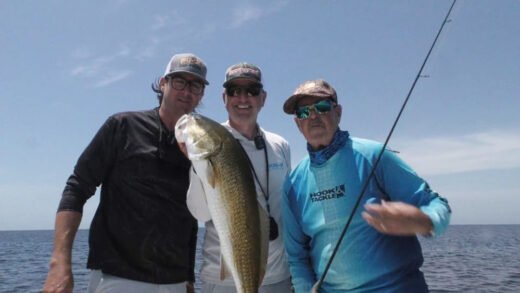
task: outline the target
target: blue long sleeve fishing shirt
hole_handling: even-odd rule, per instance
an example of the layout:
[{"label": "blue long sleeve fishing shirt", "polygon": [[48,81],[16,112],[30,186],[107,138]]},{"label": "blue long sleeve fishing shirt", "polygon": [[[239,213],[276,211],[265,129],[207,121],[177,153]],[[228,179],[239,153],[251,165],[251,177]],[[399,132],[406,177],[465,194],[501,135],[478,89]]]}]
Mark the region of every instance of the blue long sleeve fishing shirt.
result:
[{"label": "blue long sleeve fishing shirt", "polygon": [[[383,145],[369,140],[349,137],[348,132],[338,130],[332,144],[322,151],[312,152],[309,148],[309,156],[303,159],[293,171],[285,187],[285,195],[283,201],[284,239],[295,292],[308,292],[321,276],[357,199],[365,180],[369,175],[372,167]],[[427,292],[427,287],[422,273],[419,269],[423,262],[421,247],[416,236],[391,236],[380,233],[368,224],[361,216],[363,203],[384,200],[404,202],[418,207],[431,218],[434,228],[433,235],[439,235],[445,230],[449,222],[451,212],[446,200],[430,189],[427,183],[391,151],[385,150],[381,160],[356,212],[348,230],[321,287],[321,292]]]}]

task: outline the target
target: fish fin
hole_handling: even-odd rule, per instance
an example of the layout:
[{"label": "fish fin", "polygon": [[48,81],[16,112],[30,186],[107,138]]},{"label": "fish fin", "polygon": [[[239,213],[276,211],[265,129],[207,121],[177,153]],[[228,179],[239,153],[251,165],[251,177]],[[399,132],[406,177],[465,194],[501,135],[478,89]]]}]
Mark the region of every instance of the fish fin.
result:
[{"label": "fish fin", "polygon": [[260,231],[260,262],[261,266],[259,272],[259,284],[262,284],[265,275],[267,263],[268,256],[269,242],[269,228],[270,224],[269,215],[266,210],[261,206],[263,205],[258,204],[259,215]]},{"label": "fish fin", "polygon": [[223,257],[221,253],[220,258],[220,280],[223,280],[229,277],[231,277],[231,274],[229,270],[228,271],[228,266]]},{"label": "fish fin", "polygon": [[215,188],[217,183],[219,179],[218,176],[218,172],[216,172],[215,166],[211,160],[208,160],[208,165],[206,169],[208,184],[213,188]]}]

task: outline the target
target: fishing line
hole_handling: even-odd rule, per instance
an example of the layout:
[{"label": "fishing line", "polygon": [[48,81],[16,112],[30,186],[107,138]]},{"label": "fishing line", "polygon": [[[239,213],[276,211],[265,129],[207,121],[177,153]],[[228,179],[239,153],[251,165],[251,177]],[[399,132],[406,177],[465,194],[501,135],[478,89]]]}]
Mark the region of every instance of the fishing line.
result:
[{"label": "fishing line", "polygon": [[360,193],[357,198],[356,202],[345,226],[341,234],[330,258],[325,268],[324,272],[318,281],[313,287],[313,292],[317,292],[324,280],[327,273],[343,239],[355,213],[367,188],[370,181],[373,177],[376,169],[389,141],[405,107],[413,91],[418,80],[421,76],[421,74],[436,43],[446,23],[457,0],[453,0],[448,12],[445,17],[439,30],[425,58],[405,99],[395,120],[379,153],[368,177],[364,183]]}]

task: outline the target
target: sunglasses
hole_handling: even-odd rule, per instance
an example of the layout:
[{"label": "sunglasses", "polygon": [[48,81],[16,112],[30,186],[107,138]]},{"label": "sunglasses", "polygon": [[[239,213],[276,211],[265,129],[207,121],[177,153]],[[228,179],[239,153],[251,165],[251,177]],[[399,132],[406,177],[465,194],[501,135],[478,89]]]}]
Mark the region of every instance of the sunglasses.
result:
[{"label": "sunglasses", "polygon": [[310,105],[309,105],[298,107],[296,109],[295,114],[297,118],[302,120],[310,117],[310,112],[312,108],[317,114],[323,114],[329,112],[336,106],[334,102],[331,100],[322,100],[318,102]]},{"label": "sunglasses", "polygon": [[242,87],[235,86],[231,86],[226,88],[226,95],[232,97],[237,97],[243,94],[247,96],[248,97],[253,97],[257,96],[261,93],[262,89],[263,88],[258,86]]}]

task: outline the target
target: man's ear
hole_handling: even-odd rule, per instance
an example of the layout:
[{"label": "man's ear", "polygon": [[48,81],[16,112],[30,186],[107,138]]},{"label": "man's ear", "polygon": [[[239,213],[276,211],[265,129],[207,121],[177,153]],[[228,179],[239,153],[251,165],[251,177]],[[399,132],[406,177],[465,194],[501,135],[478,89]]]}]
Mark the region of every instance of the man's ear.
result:
[{"label": "man's ear", "polygon": [[340,121],[341,121],[342,111],[342,106],[338,104],[334,110],[335,110],[338,116],[338,125]]},{"label": "man's ear", "polygon": [[302,127],[301,129],[300,122],[301,122],[300,119],[298,119],[295,115],[294,118],[293,118],[300,132],[303,134]]},{"label": "man's ear", "polygon": [[164,91],[163,87],[166,86],[167,82],[167,79],[165,77],[161,77],[159,81],[159,86],[161,91],[164,92]]},{"label": "man's ear", "polygon": [[226,105],[226,96],[224,91],[222,94],[222,98],[225,105]]},{"label": "man's ear", "polygon": [[261,95],[262,101],[262,105],[261,103],[262,108],[265,104],[265,102],[267,97],[267,93],[266,91],[262,89]]}]

